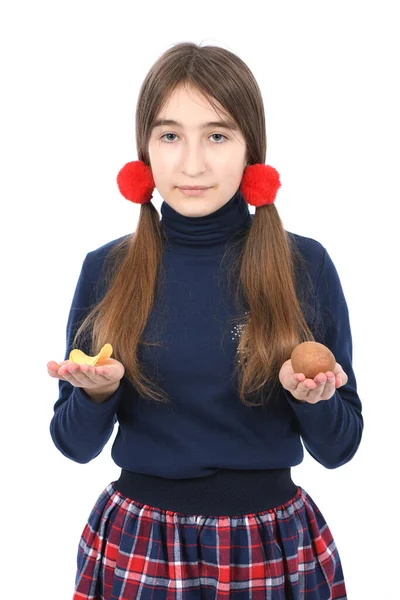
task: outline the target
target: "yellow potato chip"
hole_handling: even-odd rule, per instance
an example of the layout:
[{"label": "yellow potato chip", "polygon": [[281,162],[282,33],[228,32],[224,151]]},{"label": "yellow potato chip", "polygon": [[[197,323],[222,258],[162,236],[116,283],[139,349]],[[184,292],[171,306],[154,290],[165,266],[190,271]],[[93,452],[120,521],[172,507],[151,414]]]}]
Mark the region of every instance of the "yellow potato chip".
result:
[{"label": "yellow potato chip", "polygon": [[111,355],[113,350],[111,344],[107,343],[101,348],[99,353],[95,356],[89,356],[79,349],[75,349],[70,352],[69,359],[73,362],[79,364],[87,364],[91,366],[95,366],[96,364],[100,364],[108,359]]}]

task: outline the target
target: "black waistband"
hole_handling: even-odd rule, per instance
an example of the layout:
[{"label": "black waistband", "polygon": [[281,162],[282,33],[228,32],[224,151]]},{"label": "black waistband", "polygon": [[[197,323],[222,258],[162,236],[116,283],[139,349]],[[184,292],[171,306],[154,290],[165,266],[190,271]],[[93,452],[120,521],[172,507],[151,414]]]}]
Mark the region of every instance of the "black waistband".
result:
[{"label": "black waistband", "polygon": [[222,469],[211,475],[203,477],[180,479],[172,479],[137,473],[122,469],[120,478],[114,482],[114,487],[123,495],[138,502],[156,508],[189,514],[199,514],[211,516],[230,516],[261,512],[268,509],[276,507],[288,501],[296,495],[298,488],[291,478],[291,469],[287,468],[262,470],[238,470]]}]

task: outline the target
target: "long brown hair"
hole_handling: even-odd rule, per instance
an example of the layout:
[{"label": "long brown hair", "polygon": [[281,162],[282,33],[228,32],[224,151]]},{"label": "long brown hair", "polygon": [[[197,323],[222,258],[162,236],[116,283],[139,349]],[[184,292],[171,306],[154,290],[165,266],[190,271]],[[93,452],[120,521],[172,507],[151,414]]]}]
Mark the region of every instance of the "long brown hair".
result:
[{"label": "long brown hair", "polygon": [[[294,347],[304,341],[315,341],[303,311],[306,303],[313,304],[313,287],[303,293],[303,309],[296,290],[300,280],[296,281],[296,274],[305,264],[292,236],[285,230],[275,205],[271,204],[257,208],[251,223],[241,238],[236,257],[230,270],[231,282],[236,279],[236,298],[243,297],[249,310],[241,320],[242,325],[237,354],[244,358],[235,362],[240,399],[247,406],[267,405],[275,386],[279,384],[278,374],[283,362],[289,358]],[[126,376],[141,395],[157,402],[170,402],[169,397],[141,367],[138,358],[139,345],[160,345],[141,338],[162,279],[161,261],[165,238],[158,211],[151,202],[141,205],[137,230],[120,239],[107,256],[108,269],[105,274],[106,292],[82,322],[74,337],[73,348],[82,333],[90,330],[89,354],[96,354],[106,342],[113,345],[113,357],[124,363]],[[246,140],[248,164],[266,163],[266,138],[263,100],[257,83],[247,65],[237,56],[224,48],[215,46],[201,46],[188,42],[175,45],[164,53],[151,68],[140,89],[136,110],[136,139],[138,158],[149,166],[148,143],[154,121],[172,91],[179,85],[189,84],[205,95],[218,113],[218,108],[212,100],[217,101],[239,126]],[[245,395],[261,392],[261,401],[245,399]],[[265,395],[265,387],[269,387],[269,394]],[[303,274],[308,275],[304,267]]]}]

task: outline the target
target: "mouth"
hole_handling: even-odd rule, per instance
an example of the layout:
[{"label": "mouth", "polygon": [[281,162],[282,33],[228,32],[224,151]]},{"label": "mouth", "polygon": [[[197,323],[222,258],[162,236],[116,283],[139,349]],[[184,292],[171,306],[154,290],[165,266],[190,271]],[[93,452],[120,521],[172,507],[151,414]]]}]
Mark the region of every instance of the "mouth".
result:
[{"label": "mouth", "polygon": [[186,190],[199,190],[210,189],[206,186],[192,186],[186,185],[184,186],[179,186],[178,185],[179,189]]},{"label": "mouth", "polygon": [[184,196],[199,196],[204,195],[206,191],[207,191],[212,188],[202,187],[196,187],[198,186],[193,187],[189,187],[185,186],[186,187],[180,187],[178,188]]}]

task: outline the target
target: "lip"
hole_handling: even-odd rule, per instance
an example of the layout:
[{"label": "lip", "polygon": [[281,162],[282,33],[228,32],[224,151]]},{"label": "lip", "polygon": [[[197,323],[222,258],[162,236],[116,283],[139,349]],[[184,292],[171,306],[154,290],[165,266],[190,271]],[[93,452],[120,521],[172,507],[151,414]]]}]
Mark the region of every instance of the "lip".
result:
[{"label": "lip", "polygon": [[186,190],[201,190],[208,189],[208,187],[206,186],[192,186],[187,185],[183,186],[179,186],[178,185],[179,189]]},{"label": "lip", "polygon": [[198,188],[200,187],[195,188],[191,187],[193,188],[178,188],[184,196],[192,197],[195,196],[204,196],[206,191],[211,188]]}]

